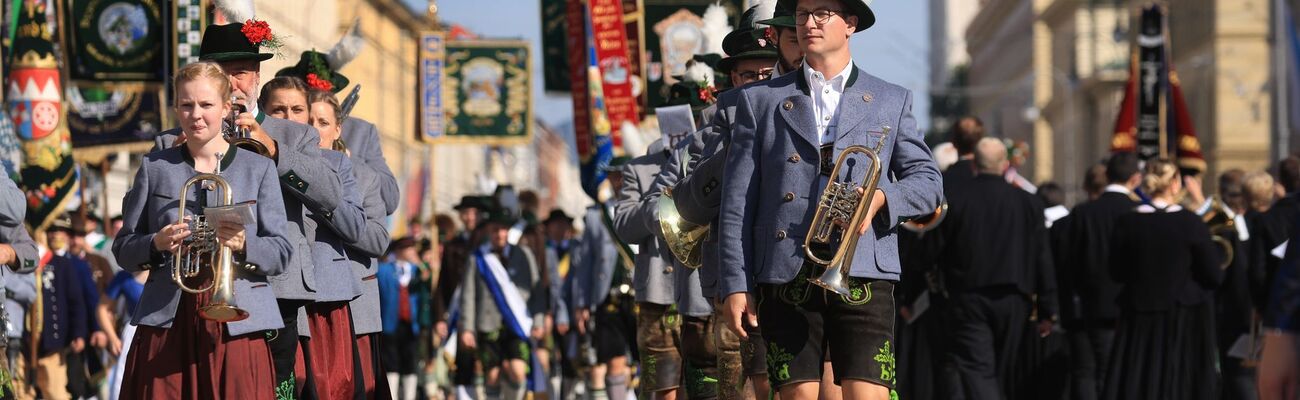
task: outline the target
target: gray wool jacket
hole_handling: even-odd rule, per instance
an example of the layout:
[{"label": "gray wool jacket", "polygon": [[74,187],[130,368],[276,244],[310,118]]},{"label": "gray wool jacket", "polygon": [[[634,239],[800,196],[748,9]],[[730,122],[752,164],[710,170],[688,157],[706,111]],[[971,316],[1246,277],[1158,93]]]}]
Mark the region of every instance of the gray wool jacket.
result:
[{"label": "gray wool jacket", "polygon": [[[123,225],[113,243],[113,253],[119,264],[127,271],[154,270],[149,276],[132,320],[135,324],[166,328],[172,325],[181,296],[185,295],[172,279],[173,257],[154,248],[153,238],[163,227],[178,221],[179,198],[183,183],[196,174],[192,159],[182,146],[146,153],[130,189],[123,200]],[[229,334],[235,336],[258,331],[281,328],[283,324],[268,277],[280,275],[286,271],[291,251],[281,191],[273,189],[279,186],[275,167],[270,159],[236,148],[224,156],[221,162],[221,176],[230,183],[234,203],[254,201],[253,206],[256,221],[246,227],[245,251],[235,257],[236,265],[234,276],[234,305],[249,312],[250,318],[225,324]],[[187,215],[200,213],[199,187],[191,187],[187,194]],[[206,205],[218,205],[215,191],[207,191]]]},{"label": "gray wool jacket", "polygon": [[390,235],[385,220],[387,213],[380,189],[382,184],[377,172],[363,164],[354,164],[354,171],[362,194],[364,194],[363,208],[366,220],[365,227],[357,241],[347,243],[346,254],[351,262],[353,278],[361,284],[361,294],[350,303],[354,332],[358,335],[382,332],[378,282],[376,276],[378,263],[377,258],[383,256],[390,242]]}]

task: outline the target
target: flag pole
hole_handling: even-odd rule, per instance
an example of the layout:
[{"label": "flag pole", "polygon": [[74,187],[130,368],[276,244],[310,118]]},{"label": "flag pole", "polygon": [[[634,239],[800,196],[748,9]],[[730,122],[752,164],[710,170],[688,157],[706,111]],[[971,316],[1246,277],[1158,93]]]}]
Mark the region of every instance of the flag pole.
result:
[{"label": "flag pole", "polygon": [[1274,64],[1273,69],[1275,118],[1274,147],[1273,161],[1276,162],[1286,158],[1290,150],[1289,98],[1287,75],[1287,46],[1289,38],[1286,20],[1288,9],[1282,0],[1274,0],[1274,35],[1273,52]]}]

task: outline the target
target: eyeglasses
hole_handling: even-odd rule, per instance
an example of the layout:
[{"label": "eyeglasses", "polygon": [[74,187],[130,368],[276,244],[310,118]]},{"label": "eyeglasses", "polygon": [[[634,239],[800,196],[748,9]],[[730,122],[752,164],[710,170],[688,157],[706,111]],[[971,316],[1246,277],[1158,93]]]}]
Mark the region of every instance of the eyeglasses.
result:
[{"label": "eyeglasses", "polygon": [[843,12],[839,10],[818,9],[810,12],[801,10],[795,12],[795,24],[802,25],[806,24],[810,16],[812,17],[817,25],[823,25],[829,22],[830,18]]},{"label": "eyeglasses", "polygon": [[748,71],[740,72],[739,75],[743,80],[747,81],[762,80],[766,80],[770,78],[772,74],[773,70],[772,68],[767,68],[757,71]]}]

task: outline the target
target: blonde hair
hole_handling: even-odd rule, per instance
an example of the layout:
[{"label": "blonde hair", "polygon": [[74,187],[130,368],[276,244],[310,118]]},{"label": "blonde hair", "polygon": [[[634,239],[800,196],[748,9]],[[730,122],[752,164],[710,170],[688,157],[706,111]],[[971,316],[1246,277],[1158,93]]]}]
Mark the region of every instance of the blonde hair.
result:
[{"label": "blonde hair", "polygon": [[1265,208],[1272,204],[1273,200],[1275,183],[1273,177],[1268,173],[1264,171],[1253,171],[1246,174],[1243,180],[1244,193],[1249,207],[1254,209]]},{"label": "blonde hair", "polygon": [[1179,173],[1176,165],[1167,160],[1153,160],[1148,162],[1143,170],[1142,183],[1142,189],[1148,195],[1153,197],[1167,193],[1179,177]]},{"label": "blonde hair", "polygon": [[174,98],[178,98],[180,89],[184,84],[201,79],[206,78],[213,81],[220,96],[223,102],[229,102],[233,88],[230,81],[223,69],[215,62],[201,61],[187,64],[176,72],[173,79]]}]

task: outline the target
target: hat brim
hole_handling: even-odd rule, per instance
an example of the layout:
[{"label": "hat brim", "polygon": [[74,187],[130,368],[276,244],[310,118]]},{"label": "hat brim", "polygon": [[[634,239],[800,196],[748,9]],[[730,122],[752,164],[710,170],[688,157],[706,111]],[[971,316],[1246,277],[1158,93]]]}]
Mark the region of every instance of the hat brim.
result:
[{"label": "hat brim", "polygon": [[769,19],[758,21],[755,23],[774,27],[780,27],[795,28],[796,26],[793,16],[780,16]]},{"label": "hat brim", "polygon": [[[330,82],[332,87],[330,92],[339,93],[350,84],[350,80],[342,74],[337,72],[332,72],[331,75]],[[277,77],[288,76],[297,77],[305,81],[306,72],[296,67],[286,67],[276,72],[275,76]]]},{"label": "hat brim", "polygon": [[[876,21],[874,13],[868,5],[862,0],[843,0],[850,12],[858,17],[859,21],[855,29],[855,33],[865,30],[873,26]],[[786,26],[795,27],[797,26],[792,15],[791,16],[779,17],[757,22],[757,23],[779,26]],[[797,0],[778,0],[779,4],[785,5],[789,9],[796,9]],[[783,18],[789,18],[788,25],[777,25],[767,22]]]},{"label": "hat brim", "polygon": [[207,54],[200,56],[200,61],[207,61],[220,62],[229,61],[254,60],[259,62],[268,60],[274,57],[274,54],[266,53],[234,52],[226,52],[224,53],[217,53]]},{"label": "hat brim", "polygon": [[734,56],[725,58],[718,63],[718,71],[730,73],[729,72],[735,67],[737,63],[744,60],[763,59],[770,59],[775,61],[779,58],[779,54],[775,50],[767,49],[759,49],[742,52]]}]

